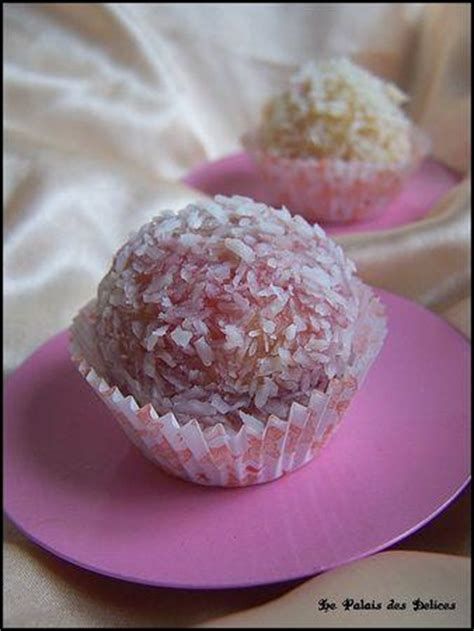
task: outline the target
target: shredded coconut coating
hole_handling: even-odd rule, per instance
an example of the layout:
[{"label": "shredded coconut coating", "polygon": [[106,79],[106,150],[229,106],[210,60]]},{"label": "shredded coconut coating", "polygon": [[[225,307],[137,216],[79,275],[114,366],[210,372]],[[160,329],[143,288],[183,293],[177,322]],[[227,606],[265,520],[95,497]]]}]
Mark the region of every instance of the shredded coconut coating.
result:
[{"label": "shredded coconut coating", "polygon": [[348,362],[354,359],[353,341],[360,310],[378,302],[371,291],[354,275],[355,267],[318,225],[311,226],[299,216],[292,217],[286,208],[277,210],[244,197],[215,196],[214,201],[191,204],[176,214],[166,211],[141,228],[117,253],[110,270],[99,285],[96,312],[96,339],[110,380],[126,394],[132,394],[141,405],[151,402],[160,415],[172,411],[182,424],[196,417],[204,426],[220,423],[237,431],[247,414],[266,423],[270,414],[285,418],[293,401],[306,405],[314,388],[324,392],[332,378],[343,374]]},{"label": "shredded coconut coating", "polygon": [[258,141],[264,150],[288,158],[330,158],[377,163],[390,163],[409,160],[412,152],[411,123],[399,106],[408,99],[395,85],[380,79],[359,67],[346,58],[338,58],[305,65],[291,78],[288,90],[270,100],[264,108],[261,125],[258,131]]}]

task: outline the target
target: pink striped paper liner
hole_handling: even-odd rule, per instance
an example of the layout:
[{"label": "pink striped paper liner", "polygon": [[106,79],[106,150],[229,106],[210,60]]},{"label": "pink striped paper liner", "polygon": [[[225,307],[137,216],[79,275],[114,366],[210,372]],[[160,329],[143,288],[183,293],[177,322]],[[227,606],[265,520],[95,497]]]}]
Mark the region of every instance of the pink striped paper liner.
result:
[{"label": "pink striped paper liner", "polygon": [[106,404],[126,434],[145,456],[170,474],[199,484],[230,487],[240,487],[272,481],[297,469],[313,459],[339,425],[349,404],[364,380],[365,375],[381,348],[386,334],[386,327],[382,304],[369,300],[356,329],[354,344],[357,348],[356,358],[343,376],[330,380],[326,392],[312,391],[307,407],[295,402],[291,405],[288,417],[283,419],[270,415],[265,423],[248,415],[238,433],[232,433],[220,423],[212,427],[201,428],[198,417],[181,426],[172,412],[159,416],[150,403],[141,407],[132,396],[124,394],[115,386],[107,382],[103,365],[94,343],[94,300],[85,306],[75,318],[70,329],[70,346],[71,356],[81,374],[96,393]]},{"label": "pink striped paper liner", "polygon": [[419,165],[422,159],[428,154],[430,143],[422,132],[414,128],[413,137],[413,152],[410,160],[389,164],[366,163],[336,159],[296,158],[287,158],[266,152],[259,147],[257,134],[248,134],[243,137],[242,143],[253,160],[267,186],[271,198],[269,202],[275,207],[286,206],[291,212],[300,214],[312,223],[317,221],[341,223],[367,219],[381,214],[388,204],[400,191],[407,178]]}]

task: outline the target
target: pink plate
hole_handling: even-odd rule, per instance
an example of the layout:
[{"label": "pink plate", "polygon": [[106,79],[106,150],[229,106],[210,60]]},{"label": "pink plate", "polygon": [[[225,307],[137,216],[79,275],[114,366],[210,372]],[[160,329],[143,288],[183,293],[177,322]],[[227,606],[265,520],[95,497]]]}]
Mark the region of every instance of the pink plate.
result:
[{"label": "pink plate", "polygon": [[[461,176],[433,159],[427,159],[407,182],[404,188],[380,216],[364,221],[359,221],[344,225],[340,224],[322,224],[329,234],[341,234],[389,229],[416,221],[424,217],[436,202],[448,191],[461,180]],[[210,195],[222,194],[227,195],[239,194],[267,203],[270,198],[264,182],[259,177],[251,160],[245,152],[231,155],[219,160],[201,165],[188,174],[183,180],[186,184]]]},{"label": "pink plate", "polygon": [[117,578],[160,586],[203,588],[236,587],[283,581],[311,575],[386,548],[425,524],[450,503],[469,481],[469,447],[470,347],[466,340],[446,323],[423,308],[387,292],[380,292],[388,310],[389,330],[387,342],[339,430],[316,460],[290,475],[268,484],[240,489],[207,488],[169,477],[142,456],[125,435],[70,361],[64,332],[44,344],[8,379],[5,389],[4,503],[7,514],[26,535],[46,549],[75,564]]}]

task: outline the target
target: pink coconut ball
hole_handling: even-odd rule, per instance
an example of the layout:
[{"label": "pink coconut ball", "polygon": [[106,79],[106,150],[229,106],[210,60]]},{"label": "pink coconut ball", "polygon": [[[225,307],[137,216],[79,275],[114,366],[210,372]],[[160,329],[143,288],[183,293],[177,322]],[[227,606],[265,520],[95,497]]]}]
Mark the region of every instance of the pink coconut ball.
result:
[{"label": "pink coconut ball", "polygon": [[225,197],[218,194],[213,201],[192,203],[177,213],[166,211],[142,227],[116,254],[111,268],[99,285],[95,324],[97,343],[110,383],[117,385],[124,394],[132,394],[140,405],[151,403],[160,416],[171,411],[182,426],[194,417],[204,427],[221,423],[233,433],[252,417],[266,424],[271,415],[286,419],[293,401],[306,406],[314,389],[325,392],[331,379],[344,375],[355,360],[361,312],[370,309],[383,319],[383,307],[373,293],[355,274],[355,266],[318,225],[310,225],[284,208],[276,209],[241,196]]}]

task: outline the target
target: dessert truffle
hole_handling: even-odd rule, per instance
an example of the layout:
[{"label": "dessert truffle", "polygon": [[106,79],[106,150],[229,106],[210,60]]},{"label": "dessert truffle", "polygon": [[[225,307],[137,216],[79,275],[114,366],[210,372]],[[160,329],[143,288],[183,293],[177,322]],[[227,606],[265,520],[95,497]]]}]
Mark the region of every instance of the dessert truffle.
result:
[{"label": "dessert truffle", "polygon": [[380,79],[345,58],[305,64],[290,80],[288,89],[268,102],[264,109],[261,125],[259,129],[261,144],[264,150],[290,158],[336,158],[350,161],[388,163],[409,160],[412,152],[411,123],[400,107],[409,98],[393,84]]},{"label": "dessert truffle", "polygon": [[222,423],[230,432],[237,432],[243,423],[255,419],[265,424],[271,415],[286,419],[293,401],[306,406],[313,391],[326,392],[330,381],[347,375],[367,341],[365,314],[370,313],[384,323],[381,305],[370,289],[354,275],[354,265],[318,225],[310,226],[304,219],[240,196],[225,197],[217,195],[213,201],[191,204],[178,213],[165,212],[142,227],[117,253],[110,270],[99,285],[95,315],[96,340],[109,383],[115,384],[123,393],[132,395],[141,406],[150,402],[160,416],[171,411],[182,426],[195,417],[203,427]]},{"label": "dessert truffle", "polygon": [[348,222],[372,217],[383,212],[428,151],[429,143],[424,134],[413,125],[401,108],[407,98],[396,86],[376,77],[344,57],[306,64],[290,79],[288,89],[268,101],[264,108],[258,128],[244,135],[242,141],[267,185],[267,200],[275,205],[285,205],[294,213],[299,213],[310,221],[333,222]]}]

